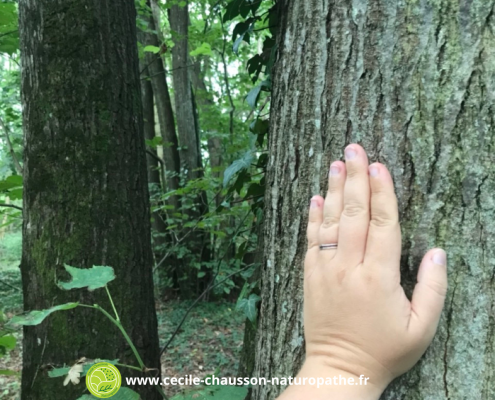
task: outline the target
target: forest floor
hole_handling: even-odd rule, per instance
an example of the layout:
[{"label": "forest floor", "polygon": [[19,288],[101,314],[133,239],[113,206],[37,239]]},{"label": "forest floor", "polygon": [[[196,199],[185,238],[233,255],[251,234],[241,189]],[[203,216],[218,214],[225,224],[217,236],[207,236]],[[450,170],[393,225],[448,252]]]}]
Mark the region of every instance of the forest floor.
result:
[{"label": "forest floor", "polygon": [[[162,358],[162,376],[173,377],[181,377],[187,375],[203,378],[208,375],[213,374],[222,377],[235,376],[243,340],[244,322],[244,317],[242,313],[235,311],[235,304],[227,302],[204,302],[196,305],[189,315],[181,330],[165,353]],[[3,257],[0,250],[0,308],[9,318],[22,311],[22,293],[12,287],[21,288],[19,263]],[[187,301],[156,302],[159,327],[160,343],[162,347],[168,340],[191,303]],[[22,332],[18,330],[15,334],[18,340],[18,346],[4,357],[0,358],[0,369],[10,369],[20,372],[22,367]],[[0,400],[19,400],[20,377],[0,375]],[[168,396],[172,396],[191,387],[170,386],[164,389]]]}]

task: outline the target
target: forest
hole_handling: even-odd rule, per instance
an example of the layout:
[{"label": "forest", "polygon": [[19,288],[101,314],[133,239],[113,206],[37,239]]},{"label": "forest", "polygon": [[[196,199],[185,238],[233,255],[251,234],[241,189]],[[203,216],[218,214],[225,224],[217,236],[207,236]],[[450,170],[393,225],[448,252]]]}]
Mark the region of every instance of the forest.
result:
[{"label": "forest", "polygon": [[[405,400],[495,400],[495,28],[495,0],[0,0],[0,400],[88,400],[110,396],[115,400],[264,400],[310,398]],[[395,192],[399,225],[398,288],[411,300],[423,257],[433,247],[446,250],[448,287],[435,336],[436,321],[429,324],[433,340],[414,367],[393,375],[377,396],[289,397],[288,383],[256,384],[250,378],[294,377],[303,371],[308,352],[305,262],[315,195],[332,196],[330,165],[348,165],[347,180],[354,176],[345,151],[356,143],[365,150],[369,162],[387,166]],[[227,377],[227,383],[138,384],[128,378],[186,378]],[[115,391],[99,397],[90,387],[98,371],[110,382],[121,379]]]}]

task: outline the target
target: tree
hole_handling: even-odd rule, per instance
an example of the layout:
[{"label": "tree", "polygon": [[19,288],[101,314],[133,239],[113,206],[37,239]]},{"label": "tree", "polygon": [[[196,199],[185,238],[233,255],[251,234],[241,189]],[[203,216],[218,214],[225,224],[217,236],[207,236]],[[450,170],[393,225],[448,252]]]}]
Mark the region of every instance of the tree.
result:
[{"label": "tree", "polygon": [[[57,280],[67,278],[63,263],[79,267],[108,264],[116,270],[117,279],[109,285],[122,321],[148,368],[160,368],[156,318],[154,306],[151,264],[150,221],[136,36],[136,17],[134,0],[72,0],[64,3],[47,0],[32,1],[20,0],[19,5],[22,60],[22,93],[25,140],[24,163],[24,204],[23,249],[21,266],[24,292],[24,308],[28,310],[48,308],[55,302],[79,301],[111,308],[105,293],[100,291],[88,295],[85,291],[62,292],[56,285]],[[22,390],[22,399],[69,399],[81,395],[81,387],[71,385],[63,390],[60,379],[47,379],[48,367],[72,363],[81,357],[115,359],[127,365],[136,363],[119,331],[93,310],[78,309],[52,316],[40,326],[24,328]],[[152,386],[140,386],[135,389],[146,399],[161,398]],[[124,377],[130,372],[122,370]]]},{"label": "tree", "polygon": [[[411,294],[420,260],[426,251],[435,246],[446,248],[449,259],[449,293],[437,335],[424,357],[414,369],[391,384],[382,399],[434,399],[495,398],[493,382],[495,349],[493,340],[495,292],[494,267],[495,211],[492,194],[495,189],[495,177],[491,151],[495,143],[493,66],[495,62],[495,42],[493,37],[495,1],[449,2],[384,1],[362,2],[283,0],[280,4],[278,55],[274,73],[264,229],[264,254],[262,272],[262,297],[254,376],[288,376],[296,373],[304,357],[302,306],[302,265],[306,244],[305,235],[307,209],[311,195],[325,192],[330,161],[341,158],[345,146],[353,141],[362,144],[372,160],[386,164],[392,172],[400,206],[403,240],[401,268],[403,287]],[[274,399],[281,389],[270,385],[253,387],[252,400]]]}]

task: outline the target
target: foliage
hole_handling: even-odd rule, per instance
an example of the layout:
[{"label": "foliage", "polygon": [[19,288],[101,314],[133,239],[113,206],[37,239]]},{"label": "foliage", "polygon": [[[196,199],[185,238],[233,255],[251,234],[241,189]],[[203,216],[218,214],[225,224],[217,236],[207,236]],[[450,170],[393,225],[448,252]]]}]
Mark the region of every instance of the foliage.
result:
[{"label": "foliage", "polygon": [[17,9],[16,4],[12,2],[0,3],[0,53],[12,54],[16,52],[19,46],[18,22]]},{"label": "foliage", "polygon": [[65,290],[68,290],[87,287],[89,291],[106,286],[106,284],[115,279],[115,274],[113,268],[104,266],[93,266],[92,268],[86,269],[75,268],[68,265],[64,265],[67,272],[71,275],[72,279],[70,282],[58,282],[59,287]]}]

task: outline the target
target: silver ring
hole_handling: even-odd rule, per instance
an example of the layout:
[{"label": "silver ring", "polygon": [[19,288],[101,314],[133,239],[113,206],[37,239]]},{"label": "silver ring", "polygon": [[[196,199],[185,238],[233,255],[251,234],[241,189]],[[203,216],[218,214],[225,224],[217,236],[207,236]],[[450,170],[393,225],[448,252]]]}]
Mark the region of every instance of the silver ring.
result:
[{"label": "silver ring", "polygon": [[329,244],[322,244],[319,246],[320,250],[330,250],[337,249],[338,245],[338,243],[333,243]]}]

